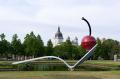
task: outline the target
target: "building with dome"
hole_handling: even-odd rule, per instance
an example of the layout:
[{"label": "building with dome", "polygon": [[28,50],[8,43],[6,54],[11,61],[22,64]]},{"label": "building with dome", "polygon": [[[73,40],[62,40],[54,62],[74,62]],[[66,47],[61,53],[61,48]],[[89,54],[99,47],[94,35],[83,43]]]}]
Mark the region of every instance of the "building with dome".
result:
[{"label": "building with dome", "polygon": [[72,44],[74,45],[78,45],[78,38],[76,36],[74,40],[72,40]]},{"label": "building with dome", "polygon": [[[56,33],[55,32],[54,45],[55,46],[62,44],[64,41],[63,35],[61,31],[60,32],[60,27],[58,27],[58,29]],[[78,38],[76,36],[75,39],[71,41],[73,45],[78,45]],[[67,39],[69,39],[70,41],[70,39],[69,35]]]},{"label": "building with dome", "polygon": [[55,34],[55,39],[54,46],[59,45],[63,42],[63,36],[60,30],[60,27],[58,27],[58,29],[56,33]]}]

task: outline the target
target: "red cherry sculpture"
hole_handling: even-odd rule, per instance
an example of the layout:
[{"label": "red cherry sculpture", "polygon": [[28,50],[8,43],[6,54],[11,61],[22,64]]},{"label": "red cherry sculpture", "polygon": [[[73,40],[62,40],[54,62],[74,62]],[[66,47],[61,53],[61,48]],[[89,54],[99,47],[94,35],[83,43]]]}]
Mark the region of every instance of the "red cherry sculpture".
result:
[{"label": "red cherry sculpture", "polygon": [[96,41],[94,37],[92,36],[91,35],[91,27],[88,21],[83,17],[82,16],[82,21],[83,19],[86,23],[87,22],[89,29],[89,35],[84,37],[82,40],[81,44],[84,49],[89,50],[96,44]]},{"label": "red cherry sculpture", "polygon": [[92,36],[85,36],[82,40],[82,42],[81,43],[83,48],[87,50],[90,50],[96,43],[96,41],[94,37]]}]

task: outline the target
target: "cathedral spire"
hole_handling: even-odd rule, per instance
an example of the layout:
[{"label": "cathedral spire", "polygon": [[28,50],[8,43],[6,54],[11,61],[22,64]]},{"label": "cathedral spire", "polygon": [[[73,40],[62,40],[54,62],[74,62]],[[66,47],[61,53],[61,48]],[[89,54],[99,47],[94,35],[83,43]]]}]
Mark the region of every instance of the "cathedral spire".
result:
[{"label": "cathedral spire", "polygon": [[63,41],[63,36],[60,30],[60,27],[58,25],[58,29],[56,33],[55,34],[55,46],[61,44]]},{"label": "cathedral spire", "polygon": [[58,26],[58,32],[60,32],[60,26]]},{"label": "cathedral spire", "polygon": [[67,40],[71,41],[70,40],[70,37],[68,36]]},{"label": "cathedral spire", "polygon": [[75,40],[78,40],[77,36],[76,38],[75,36]]},{"label": "cathedral spire", "polygon": [[55,33],[55,38],[59,39],[63,39],[63,36],[60,30],[60,27],[58,25],[58,29],[56,35]]}]

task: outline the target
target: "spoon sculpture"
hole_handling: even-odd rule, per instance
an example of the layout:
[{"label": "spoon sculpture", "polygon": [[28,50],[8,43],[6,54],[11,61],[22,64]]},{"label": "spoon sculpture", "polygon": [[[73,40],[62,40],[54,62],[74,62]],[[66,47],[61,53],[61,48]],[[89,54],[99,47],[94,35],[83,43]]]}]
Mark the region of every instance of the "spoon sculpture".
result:
[{"label": "spoon sculpture", "polygon": [[71,71],[74,70],[74,69],[76,66],[81,64],[86,60],[92,55],[94,50],[95,50],[96,46],[97,46],[95,38],[92,36],[91,35],[91,28],[89,23],[83,16],[82,20],[86,21],[88,25],[90,30],[90,34],[82,39],[82,43],[81,43],[83,48],[87,50],[88,52],[79,60],[73,65],[69,65],[66,61],[58,57],[54,56],[46,56],[35,58],[22,61],[20,61],[12,63],[13,64],[17,64],[29,62],[42,59],[49,59],[54,58],[52,59],[57,59],[63,62]]}]

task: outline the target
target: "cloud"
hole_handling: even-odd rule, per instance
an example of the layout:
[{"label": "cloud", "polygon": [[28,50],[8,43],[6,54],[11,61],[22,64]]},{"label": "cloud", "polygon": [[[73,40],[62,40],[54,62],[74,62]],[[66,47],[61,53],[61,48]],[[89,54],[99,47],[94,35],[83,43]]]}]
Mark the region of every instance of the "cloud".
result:
[{"label": "cloud", "polygon": [[58,25],[60,25],[65,37],[70,36],[73,38],[75,37],[73,36],[78,36],[79,39],[82,39],[83,36],[88,34],[88,29],[87,24],[83,21],[80,18],[84,16],[91,24],[93,32],[93,35],[95,35],[95,37],[102,37],[111,38],[115,39],[120,40],[120,37],[118,36],[117,36],[120,30],[120,22],[119,24],[120,17],[120,13],[119,9],[120,5],[120,0],[0,0],[0,28],[1,33],[4,32],[8,35],[8,39],[11,39],[12,35],[12,34],[16,33],[21,34],[18,36],[23,39],[26,33],[27,33],[33,30],[36,34],[40,33],[40,34],[46,42],[48,39],[49,38],[54,38],[54,33],[56,32]]}]

